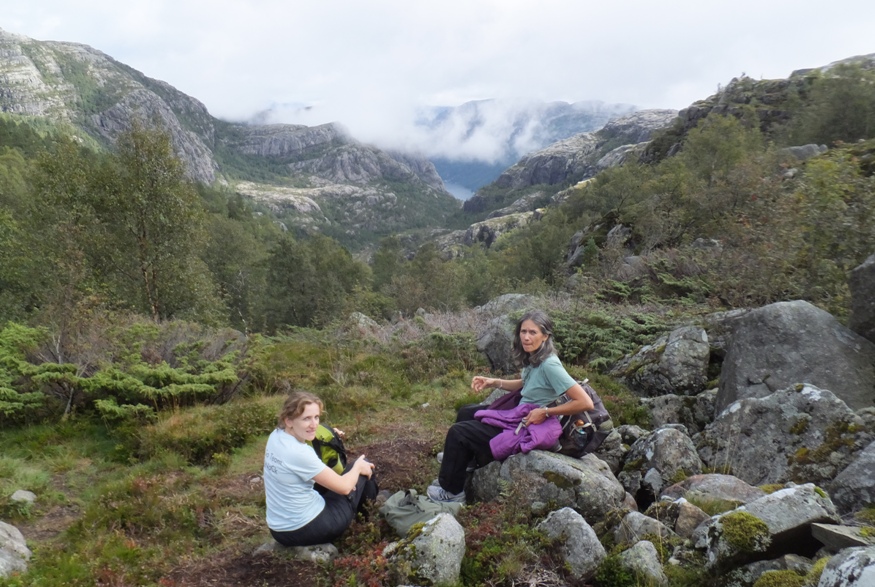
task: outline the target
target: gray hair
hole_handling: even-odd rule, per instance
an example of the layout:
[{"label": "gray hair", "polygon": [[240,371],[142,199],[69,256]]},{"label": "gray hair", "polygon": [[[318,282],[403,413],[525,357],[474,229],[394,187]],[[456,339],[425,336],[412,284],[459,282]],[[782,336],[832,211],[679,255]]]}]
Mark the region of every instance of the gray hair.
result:
[{"label": "gray hair", "polygon": [[[556,350],[553,341],[553,325],[552,321],[546,313],[540,310],[533,310],[525,313],[518,321],[515,330],[512,350],[516,360],[524,366],[538,366],[551,355],[556,354]],[[528,320],[533,321],[538,327],[542,334],[547,335],[547,339],[542,343],[541,347],[532,353],[528,353],[523,349],[520,337],[520,333],[523,322]]]}]

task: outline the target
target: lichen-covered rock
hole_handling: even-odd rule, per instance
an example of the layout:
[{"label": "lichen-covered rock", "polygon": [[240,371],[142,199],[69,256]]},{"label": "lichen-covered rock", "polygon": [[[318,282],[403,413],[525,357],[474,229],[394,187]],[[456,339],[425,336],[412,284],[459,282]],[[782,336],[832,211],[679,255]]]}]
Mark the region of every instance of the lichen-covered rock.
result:
[{"label": "lichen-covered rock", "polygon": [[636,543],[618,556],[619,564],[631,571],[637,576],[643,577],[646,585],[660,586],[668,584],[668,579],[663,569],[656,547],[649,541],[643,540]]},{"label": "lichen-covered rock", "polygon": [[846,549],[830,559],[823,571],[817,587],[861,587],[875,585],[875,546]]},{"label": "lichen-covered rock", "polygon": [[709,519],[710,515],[681,496],[674,500],[662,499],[654,503],[644,512],[646,516],[658,520],[681,537],[688,538],[692,535],[694,530],[702,523]]},{"label": "lichen-covered rock", "polygon": [[632,511],[627,513],[616,527],[613,534],[615,542],[619,544],[632,545],[643,539],[656,536],[663,540],[668,540],[676,537],[676,534],[665,524],[661,521],[649,516],[636,511]]},{"label": "lichen-covered rock", "polygon": [[501,315],[489,320],[485,328],[478,333],[476,342],[478,350],[486,355],[493,372],[506,374],[516,372],[517,366],[512,353],[512,347],[514,332],[514,324],[507,315]]},{"label": "lichen-covered rock", "polygon": [[550,539],[556,541],[558,545],[558,554],[567,565],[575,578],[584,579],[590,578],[606,556],[606,552],[593,529],[582,516],[570,508],[564,507],[549,514],[542,522],[537,525],[537,529]]},{"label": "lichen-covered rock", "polygon": [[691,475],[702,473],[702,463],[690,438],[682,425],[669,425],[654,431],[635,442],[626,456],[624,466],[618,477],[624,488],[635,497],[639,504],[646,507],[667,487]]},{"label": "lichen-covered rock", "polygon": [[704,390],[707,379],[707,372],[710,355],[710,348],[706,331],[701,328],[693,326],[684,326],[658,339],[652,344],[645,346],[632,356],[624,358],[611,370],[611,374],[624,380],[633,392],[644,397],[654,397],[668,394],[683,395],[694,395]]},{"label": "lichen-covered rock", "polygon": [[383,551],[390,565],[390,573],[398,584],[435,585],[454,584],[459,580],[461,564],[465,551],[465,532],[453,515],[446,513],[441,513],[424,524],[418,533],[414,527],[405,539],[392,544]]},{"label": "lichen-covered rock", "polygon": [[470,491],[471,498],[486,501],[497,499],[508,482],[516,488],[523,487],[533,502],[550,503],[558,508],[571,507],[577,510],[591,523],[599,522],[611,510],[623,504],[626,492],[605,463],[591,454],[578,459],[555,453],[536,450],[525,454],[514,455],[502,462],[494,462],[474,472],[466,492]]},{"label": "lichen-covered rock", "polygon": [[671,394],[650,398],[641,398],[641,404],[649,409],[651,416],[651,427],[656,428],[673,423],[683,424],[690,435],[700,432],[713,421],[714,417],[717,388],[704,391],[693,396],[684,396]]},{"label": "lichen-covered rock", "polygon": [[693,437],[702,461],[713,469],[730,471],[737,477],[753,485],[808,481],[824,485],[854,460],[857,453],[870,443],[873,437],[859,417],[831,392],[809,385],[803,385],[782,390],[761,398],[748,398],[735,402],[726,409],[702,432]]},{"label": "lichen-covered rock", "polygon": [[4,522],[0,521],[0,577],[7,577],[16,572],[27,572],[27,563],[33,555],[27,546],[24,537],[18,528]]},{"label": "lichen-covered rock", "polygon": [[674,500],[683,497],[687,500],[706,503],[711,502],[725,502],[730,505],[730,509],[767,495],[762,489],[755,487],[732,475],[710,473],[692,476],[664,489],[660,497]]}]

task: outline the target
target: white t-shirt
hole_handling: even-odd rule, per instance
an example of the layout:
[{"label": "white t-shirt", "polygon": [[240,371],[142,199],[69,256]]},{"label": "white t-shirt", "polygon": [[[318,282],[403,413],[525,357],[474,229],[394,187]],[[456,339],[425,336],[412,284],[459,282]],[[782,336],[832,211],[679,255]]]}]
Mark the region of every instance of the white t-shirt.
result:
[{"label": "white t-shirt", "polygon": [[269,528],[276,531],[291,531],[301,528],[314,519],[325,508],[325,502],[322,496],[315,491],[313,478],[326,468],[311,446],[298,440],[278,427],[269,436],[265,451],[263,474],[266,498],[266,520]]}]

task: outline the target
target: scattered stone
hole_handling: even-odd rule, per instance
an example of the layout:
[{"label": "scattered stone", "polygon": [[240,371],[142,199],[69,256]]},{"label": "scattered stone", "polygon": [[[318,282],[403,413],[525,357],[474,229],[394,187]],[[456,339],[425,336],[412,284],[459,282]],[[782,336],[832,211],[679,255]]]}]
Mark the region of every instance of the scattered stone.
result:
[{"label": "scattered stone", "polygon": [[567,564],[575,578],[589,579],[607,555],[595,532],[585,519],[573,509],[566,507],[550,513],[542,522],[538,524],[537,529],[542,532],[549,538],[558,542],[558,553],[563,561]]}]

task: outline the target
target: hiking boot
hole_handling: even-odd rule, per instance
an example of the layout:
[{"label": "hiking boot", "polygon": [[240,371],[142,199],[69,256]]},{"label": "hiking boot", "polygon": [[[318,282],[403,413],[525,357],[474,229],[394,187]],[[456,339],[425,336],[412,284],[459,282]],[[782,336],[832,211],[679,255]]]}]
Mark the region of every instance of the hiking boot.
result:
[{"label": "hiking boot", "polygon": [[454,494],[449,492],[438,486],[432,485],[427,488],[427,494],[428,498],[435,502],[455,502],[465,504],[465,493],[464,491]]},{"label": "hiking boot", "polygon": [[385,503],[392,494],[389,490],[384,489],[379,491],[375,499],[375,504],[376,502],[377,507],[380,507],[385,504]]}]

